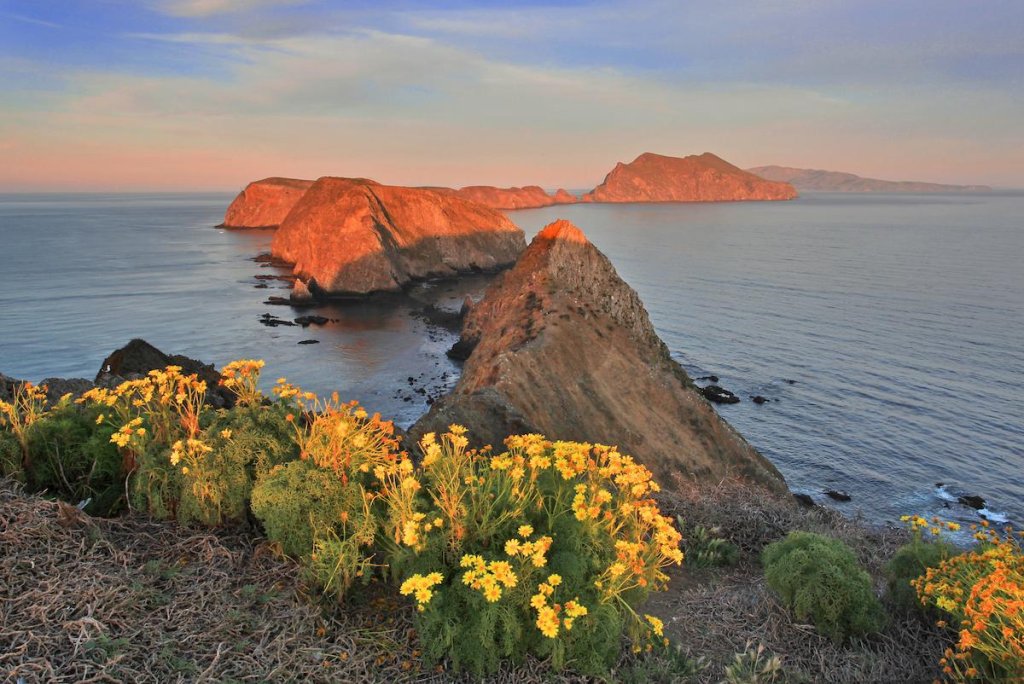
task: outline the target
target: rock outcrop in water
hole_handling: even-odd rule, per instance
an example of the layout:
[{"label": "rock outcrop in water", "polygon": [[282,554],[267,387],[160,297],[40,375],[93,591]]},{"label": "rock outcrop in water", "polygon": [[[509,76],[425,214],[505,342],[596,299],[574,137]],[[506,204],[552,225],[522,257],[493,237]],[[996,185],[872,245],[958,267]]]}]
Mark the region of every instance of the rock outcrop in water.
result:
[{"label": "rock outcrop in water", "polygon": [[628,164],[618,163],[601,184],[582,197],[583,202],[708,202],[764,200],[787,200],[797,197],[797,191],[787,183],[768,181],[732,165],[711,153],[677,158],[645,152]]},{"label": "rock outcrop in water", "polygon": [[455,196],[480,203],[492,208],[510,210],[542,207],[576,202],[576,198],[563,189],[559,189],[554,195],[548,195],[540,186],[533,186],[505,188],[499,188],[491,186],[467,186],[453,192]]},{"label": "rock outcrop in water", "polygon": [[698,391],[655,332],[639,297],[617,274],[609,260],[572,224],[562,219],[541,230],[513,268],[490,285],[483,299],[468,311],[460,344],[471,351],[453,393],[440,399],[410,431],[412,440],[429,431],[443,431],[451,422],[467,425],[474,443],[499,445],[508,434],[539,432],[551,438],[615,444],[648,466],[668,485],[674,475],[711,480],[735,475],[784,492],[785,484],[777,470],[724,421]]},{"label": "rock outcrop in water", "polygon": [[524,233],[504,215],[485,206],[434,190],[389,186],[325,176],[314,183],[288,215],[274,236],[272,255],[292,264],[296,273],[315,295],[360,295],[381,291],[398,291],[412,280],[499,269],[512,264],[525,246]]},{"label": "rock outcrop in water", "polygon": [[228,207],[221,227],[232,228],[272,228],[279,225],[313,182],[306,180],[273,177],[249,183]]},{"label": "rock outcrop in water", "polygon": [[862,177],[849,173],[768,165],[748,169],[749,172],[768,180],[789,182],[799,191],[857,192],[903,193],[964,192],[989,192],[992,188],[982,185],[953,185],[908,181],[889,181]]}]

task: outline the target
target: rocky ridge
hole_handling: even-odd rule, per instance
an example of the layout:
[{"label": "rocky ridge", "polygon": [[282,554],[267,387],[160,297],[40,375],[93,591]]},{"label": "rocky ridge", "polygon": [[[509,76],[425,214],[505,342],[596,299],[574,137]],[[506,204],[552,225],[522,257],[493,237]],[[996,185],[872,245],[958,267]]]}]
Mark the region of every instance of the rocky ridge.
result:
[{"label": "rocky ridge", "polygon": [[467,425],[474,443],[500,445],[506,435],[539,432],[551,438],[614,444],[648,466],[667,485],[675,476],[704,480],[736,476],[785,492],[783,476],[720,417],[698,391],[655,332],[639,297],[618,275],[608,259],[573,224],[560,219],[541,231],[515,264],[489,287],[483,299],[467,312],[459,345],[470,354],[453,392],[437,401],[409,432],[412,440],[429,431],[443,431],[451,423]]}]

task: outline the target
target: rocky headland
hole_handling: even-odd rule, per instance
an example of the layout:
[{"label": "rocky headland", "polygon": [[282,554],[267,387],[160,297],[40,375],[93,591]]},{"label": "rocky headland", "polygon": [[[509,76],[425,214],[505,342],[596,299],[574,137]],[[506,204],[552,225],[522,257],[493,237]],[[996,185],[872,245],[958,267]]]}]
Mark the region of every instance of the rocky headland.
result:
[{"label": "rocky headland", "polygon": [[414,280],[454,276],[460,273],[496,270],[511,265],[525,247],[524,233],[504,215],[483,205],[434,190],[381,185],[368,181],[328,177],[317,180],[294,206],[276,232],[272,246],[273,256],[293,265],[294,272],[315,296],[349,296],[398,291]]},{"label": "rocky headland", "polygon": [[768,165],[748,169],[749,172],[768,180],[787,182],[800,191],[904,193],[963,192],[990,192],[993,188],[983,185],[954,185],[909,181],[890,181],[863,177],[849,173]]},{"label": "rocky headland", "polygon": [[770,181],[743,170],[710,153],[677,158],[647,152],[628,164],[620,162],[608,173],[603,182],[581,198],[583,202],[704,202],[788,200],[798,197],[796,191],[789,183]]},{"label": "rocky headland", "polygon": [[560,204],[576,203],[577,199],[565,190],[560,188],[554,195],[549,195],[541,187],[533,185],[522,187],[500,188],[489,186],[469,186],[453,191],[458,197],[483,204],[494,209],[514,210],[519,209],[536,208]]},{"label": "rocky headland", "polygon": [[786,486],[780,473],[713,410],[658,337],[637,294],[618,275],[609,260],[572,224],[560,219],[542,230],[512,268],[500,276],[466,315],[459,347],[470,352],[454,392],[440,399],[410,431],[412,438],[454,423],[465,425],[476,444],[500,444],[508,434],[541,433],[551,438],[615,444],[648,466],[666,485],[679,476],[706,481],[736,476],[784,492]]},{"label": "rocky headland", "polygon": [[221,227],[230,228],[275,228],[282,222],[292,208],[312,185],[313,181],[297,179],[272,177],[252,182],[238,195],[228,207]]}]

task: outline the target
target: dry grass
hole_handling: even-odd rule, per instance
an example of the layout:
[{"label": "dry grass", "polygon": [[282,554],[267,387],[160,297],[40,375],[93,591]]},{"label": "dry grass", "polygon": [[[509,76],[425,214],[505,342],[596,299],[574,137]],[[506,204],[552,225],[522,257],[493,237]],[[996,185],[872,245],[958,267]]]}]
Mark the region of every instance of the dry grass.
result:
[{"label": "dry grass", "polygon": [[[356,592],[353,601],[343,606],[320,604],[303,590],[298,568],[245,532],[195,530],[130,515],[115,519],[90,519],[72,507],[23,494],[14,483],[0,479],[0,681],[338,681],[440,682],[462,679],[420,661],[409,607],[377,584]],[[728,484],[714,489],[689,489],[665,499],[663,505],[689,522],[721,527],[744,552],[740,565],[729,570],[679,571],[668,592],[656,596],[647,610],[664,618],[668,634],[689,654],[706,656],[711,663],[698,679],[717,682],[732,656],[751,640],[782,656],[787,670],[813,682],[931,681],[943,642],[937,630],[911,618],[893,622],[881,636],[839,648],[807,626],[794,623],[765,586],[755,558],[761,547],[792,529],[808,529],[839,536],[853,546],[874,575],[903,538],[897,531],[871,530],[828,513],[803,511],[782,500]],[[518,667],[507,666],[490,680],[498,682],[580,681],[553,675],[545,663],[530,659]],[[671,671],[658,672],[625,656],[613,679],[629,675],[633,681],[680,681]]]},{"label": "dry grass", "polygon": [[882,569],[894,552],[910,538],[904,530],[871,527],[824,508],[806,509],[764,491],[727,481],[716,487],[679,486],[676,493],[664,496],[662,507],[667,513],[680,515],[687,524],[721,528],[719,534],[741,548],[741,560],[735,568],[693,571],[684,568],[676,574],[668,592],[654,596],[648,609],[666,620],[666,631],[684,652],[707,657],[711,664],[699,679],[718,682],[733,653],[743,651],[747,641],[762,645],[781,657],[786,671],[793,679],[817,682],[932,682],[939,674],[937,662],[949,641],[940,629],[914,616],[891,615],[884,633],[840,646],[817,633],[811,625],[797,623],[767,587],[759,561],[760,549],[792,530],[811,531],[839,538],[852,547],[881,592],[884,582]]}]

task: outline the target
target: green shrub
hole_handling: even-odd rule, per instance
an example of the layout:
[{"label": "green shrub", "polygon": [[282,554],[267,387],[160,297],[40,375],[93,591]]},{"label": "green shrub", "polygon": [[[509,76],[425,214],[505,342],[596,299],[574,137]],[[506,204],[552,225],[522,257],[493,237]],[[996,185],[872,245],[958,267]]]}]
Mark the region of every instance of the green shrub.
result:
[{"label": "green shrub", "polygon": [[196,461],[182,477],[177,512],[178,521],[186,524],[196,522],[210,526],[244,521],[247,515],[253,484],[259,476],[267,474],[273,467],[295,459],[298,455],[290,424],[286,420],[287,408],[280,404],[262,406],[239,406],[231,410],[219,410],[200,435],[199,440],[210,447],[211,451]]},{"label": "green shrub", "polygon": [[329,539],[332,532],[340,538],[347,538],[349,529],[361,531],[374,524],[364,505],[363,487],[357,482],[345,482],[330,470],[320,468],[308,461],[293,461],[275,467],[257,481],[252,493],[252,511],[262,524],[269,540],[279,543],[284,553],[294,557],[309,559],[318,539]]},{"label": "green shrub", "polygon": [[884,614],[880,603],[874,593],[870,576],[859,567],[851,550],[841,541],[813,533],[796,531],[788,534],[785,538],[766,547],[762,555],[767,583],[778,594],[799,620],[813,620],[818,631],[839,642],[850,637],[878,632],[884,626]]},{"label": "green shrub", "polygon": [[718,536],[721,530],[717,528],[708,528],[701,524],[687,529],[681,516],[677,516],[677,523],[684,534],[684,542],[685,564],[690,567],[699,568],[730,566],[735,565],[739,556],[739,549],[727,540]]},{"label": "green shrub", "polygon": [[95,408],[64,404],[55,407],[35,421],[27,430],[28,460],[25,476],[31,491],[44,491],[56,497],[76,504],[88,500],[84,510],[92,515],[112,515],[123,506],[124,482],[122,458],[110,440],[113,430],[108,424],[97,424],[98,412]]},{"label": "green shrub", "polygon": [[5,430],[0,429],[0,477],[6,477],[23,482],[25,476],[22,464],[22,460],[23,456],[20,444],[15,436]]},{"label": "green shrub", "polygon": [[913,541],[901,547],[886,566],[886,575],[888,583],[888,598],[894,609],[907,613],[916,612],[924,613],[924,607],[920,601],[911,581],[923,576],[929,568],[937,568],[943,561],[960,553],[956,547],[948,543],[940,541],[930,542],[923,540],[918,533]]}]

